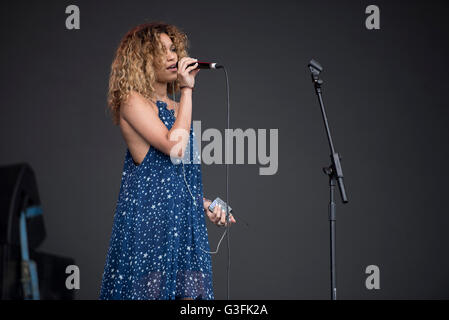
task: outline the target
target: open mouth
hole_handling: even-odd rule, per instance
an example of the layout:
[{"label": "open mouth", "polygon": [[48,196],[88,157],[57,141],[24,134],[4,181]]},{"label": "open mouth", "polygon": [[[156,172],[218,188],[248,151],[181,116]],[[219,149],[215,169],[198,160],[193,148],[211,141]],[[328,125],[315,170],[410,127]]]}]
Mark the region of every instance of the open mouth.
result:
[{"label": "open mouth", "polygon": [[175,64],[171,65],[171,66],[167,68],[167,70],[174,71],[178,70],[177,69],[176,64]]}]

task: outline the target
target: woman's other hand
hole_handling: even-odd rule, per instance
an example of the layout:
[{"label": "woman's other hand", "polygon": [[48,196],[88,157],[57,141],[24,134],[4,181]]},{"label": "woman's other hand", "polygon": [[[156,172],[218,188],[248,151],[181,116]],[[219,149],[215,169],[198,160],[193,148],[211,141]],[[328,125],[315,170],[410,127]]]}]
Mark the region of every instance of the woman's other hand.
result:
[{"label": "woman's other hand", "polygon": [[[212,222],[218,226],[225,226],[227,225],[226,220],[226,209],[221,207],[220,205],[215,206],[213,212],[209,211],[209,207],[212,202],[212,201],[203,197],[203,205],[206,216],[207,215],[211,222]],[[236,223],[236,221],[231,212],[229,215],[229,219],[231,223]]]}]

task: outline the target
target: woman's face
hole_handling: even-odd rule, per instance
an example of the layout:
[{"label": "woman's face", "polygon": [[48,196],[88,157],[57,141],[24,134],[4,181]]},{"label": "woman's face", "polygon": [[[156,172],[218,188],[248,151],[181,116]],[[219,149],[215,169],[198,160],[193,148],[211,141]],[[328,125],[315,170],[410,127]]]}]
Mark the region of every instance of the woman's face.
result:
[{"label": "woman's face", "polygon": [[177,69],[175,68],[169,69],[169,67],[177,63],[178,58],[175,47],[172,41],[168,35],[164,33],[160,33],[160,40],[162,43],[165,54],[166,55],[161,57],[162,65],[158,68],[155,64],[154,69],[155,67],[156,80],[159,82],[174,82],[177,78]]}]

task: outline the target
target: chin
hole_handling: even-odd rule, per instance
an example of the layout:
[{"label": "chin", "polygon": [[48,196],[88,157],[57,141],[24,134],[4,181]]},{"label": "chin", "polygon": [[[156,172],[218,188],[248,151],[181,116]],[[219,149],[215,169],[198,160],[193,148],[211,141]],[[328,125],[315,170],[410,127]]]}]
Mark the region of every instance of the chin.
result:
[{"label": "chin", "polygon": [[177,74],[173,75],[169,77],[168,77],[166,81],[168,82],[172,82],[176,80],[177,80]]}]

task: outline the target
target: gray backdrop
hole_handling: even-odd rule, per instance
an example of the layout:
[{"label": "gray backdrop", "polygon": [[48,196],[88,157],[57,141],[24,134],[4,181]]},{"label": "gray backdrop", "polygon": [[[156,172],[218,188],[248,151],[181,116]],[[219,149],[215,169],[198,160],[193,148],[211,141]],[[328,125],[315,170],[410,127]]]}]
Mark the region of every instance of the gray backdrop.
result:
[{"label": "gray backdrop", "polygon": [[[328,180],[321,168],[329,164],[329,151],[320,111],[306,65],[313,57],[323,64],[324,98],[336,148],[342,156],[349,203],[344,205],[337,201],[337,286],[339,299],[382,299],[449,298],[448,215],[447,205],[448,183],[447,157],[448,153],[448,34],[447,5],[442,1],[176,1],[54,1],[1,1],[1,87],[2,115],[0,119],[0,165],[26,161],[34,168],[38,181],[48,235],[40,250],[74,258],[81,271],[81,289],[76,292],[77,299],[97,299],[118,195],[126,145],[105,110],[110,66],[120,38],[132,27],[145,21],[160,20],[175,24],[188,34],[191,44],[190,56],[207,61],[219,61],[228,67],[231,91],[231,128],[279,129],[279,168],[276,175],[259,176],[259,165],[230,165],[230,200],[240,222],[231,228],[231,299],[329,299],[329,263]],[[203,70],[197,75],[193,120],[202,120],[202,129],[219,128],[223,133],[226,125],[225,82],[223,73]],[[202,165],[205,196],[225,198],[225,165]],[[217,299],[226,299],[227,248],[224,240],[218,255],[213,256],[214,288]],[[365,29],[365,9],[370,3],[380,6],[381,30]],[[77,4],[81,11],[81,30],[67,30],[65,8],[71,4]],[[376,264],[380,269],[380,290],[367,290],[365,267]],[[211,249],[215,248],[223,231],[207,221]]]}]

